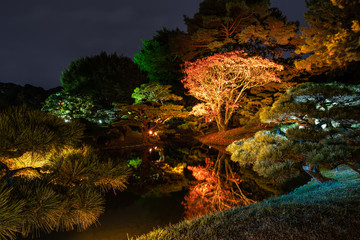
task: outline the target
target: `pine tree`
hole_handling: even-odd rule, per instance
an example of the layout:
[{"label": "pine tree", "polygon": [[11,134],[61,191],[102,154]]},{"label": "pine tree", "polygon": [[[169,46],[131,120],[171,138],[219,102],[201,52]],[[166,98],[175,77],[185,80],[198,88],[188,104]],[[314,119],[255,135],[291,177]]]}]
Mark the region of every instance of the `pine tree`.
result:
[{"label": "pine tree", "polygon": [[263,122],[279,124],[275,132],[259,132],[252,138],[235,142],[227,148],[233,153],[232,159],[242,165],[251,164],[254,170],[263,175],[271,177],[272,173],[280,172],[285,169],[302,166],[305,171],[321,182],[328,180],[317,171],[322,167],[334,168],[341,164],[346,164],[356,171],[360,172],[356,165],[360,163],[359,155],[360,151],[359,127],[360,121],[360,85],[351,86],[342,84],[332,83],[330,84],[307,84],[291,89],[269,108],[264,109],[259,116]]}]

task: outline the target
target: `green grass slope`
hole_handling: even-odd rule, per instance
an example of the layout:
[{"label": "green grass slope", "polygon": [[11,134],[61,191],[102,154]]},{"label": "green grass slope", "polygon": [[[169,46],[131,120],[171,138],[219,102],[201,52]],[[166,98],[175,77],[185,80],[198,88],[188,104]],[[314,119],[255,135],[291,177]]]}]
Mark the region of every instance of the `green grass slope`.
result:
[{"label": "green grass slope", "polygon": [[306,240],[317,239],[331,240],[329,239],[345,240],[360,239],[360,178],[359,174],[344,166],[337,171],[334,170],[323,172],[323,174],[336,180],[320,184],[313,180],[301,187],[288,194],[255,204],[249,206],[232,209],[196,219],[191,221],[186,220],[176,225],[163,229],[159,229],[142,236],[136,239],[158,240],[165,239],[193,240],[200,239],[212,240],[219,239],[302,239]]}]

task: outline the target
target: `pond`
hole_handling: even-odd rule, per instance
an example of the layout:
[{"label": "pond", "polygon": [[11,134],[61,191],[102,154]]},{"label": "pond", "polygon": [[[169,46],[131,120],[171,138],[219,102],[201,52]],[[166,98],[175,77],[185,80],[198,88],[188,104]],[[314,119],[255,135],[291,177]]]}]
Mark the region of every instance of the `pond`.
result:
[{"label": "pond", "polygon": [[271,196],[282,194],[308,181],[307,176],[300,176],[293,181],[281,184],[276,184],[259,176],[249,169],[241,169],[231,161],[229,155],[213,147],[204,145],[193,139],[178,139],[174,138],[145,148],[121,149],[112,148],[105,151],[108,155],[121,161],[126,161],[133,171],[127,191],[115,193],[109,191],[106,195],[105,213],[100,216],[98,225],[81,232],[72,231],[68,232],[55,232],[48,234],[43,234],[39,240],[55,240],[59,239],[78,240],[96,240],[128,239],[148,232],[158,227],[162,227],[177,223],[182,220],[191,218],[235,206],[250,204],[267,198]]}]

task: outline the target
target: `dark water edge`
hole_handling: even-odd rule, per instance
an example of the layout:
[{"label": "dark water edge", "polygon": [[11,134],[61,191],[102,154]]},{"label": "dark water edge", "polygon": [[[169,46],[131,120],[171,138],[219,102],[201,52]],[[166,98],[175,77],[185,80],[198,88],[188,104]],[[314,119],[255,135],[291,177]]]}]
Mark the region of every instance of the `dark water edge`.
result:
[{"label": "dark water edge", "polygon": [[[129,186],[132,191],[119,192],[115,195],[111,190],[106,195],[105,211],[98,219],[99,224],[91,227],[82,232],[73,231],[65,232],[53,232],[49,234],[44,233],[38,238],[34,240],[126,240],[149,232],[159,227],[165,227],[171,224],[175,224],[185,219],[185,211],[182,203],[189,189],[162,195],[141,197],[142,192],[136,191],[136,183],[131,180]],[[230,161],[228,156],[223,159],[217,150],[211,147],[192,141],[168,141],[164,150],[167,162],[173,162],[178,163],[185,162],[189,165],[197,166],[200,165],[205,166],[205,158],[211,159],[212,162],[219,160],[222,165],[227,160],[234,168],[234,172],[239,172],[242,180],[240,186],[246,195],[256,201],[260,201],[272,196],[274,192],[263,189],[262,180],[258,177],[254,178],[254,174],[251,170],[246,172],[240,171],[239,166]],[[307,175],[299,177],[287,183],[280,192],[282,194],[304,184],[309,180]],[[134,157],[143,156],[142,149],[132,149],[132,154],[120,152],[109,152],[122,160]],[[150,161],[156,160],[160,155],[153,152],[149,157]],[[191,172],[185,171],[184,176],[189,180]],[[188,148],[188,152],[183,150]],[[140,192],[137,194],[132,192]]]},{"label": "dark water edge", "polygon": [[177,223],[184,219],[184,209],[181,203],[182,202],[187,191],[181,191],[158,197],[142,197],[129,192],[120,192],[115,195],[111,192],[106,195],[106,206],[105,213],[100,216],[99,221],[100,225],[91,227],[85,231],[81,232],[72,231],[68,232],[53,232],[49,234],[44,234],[39,238],[35,238],[38,240],[120,240],[126,240],[132,237],[141,235],[149,232],[158,227],[162,227]]}]

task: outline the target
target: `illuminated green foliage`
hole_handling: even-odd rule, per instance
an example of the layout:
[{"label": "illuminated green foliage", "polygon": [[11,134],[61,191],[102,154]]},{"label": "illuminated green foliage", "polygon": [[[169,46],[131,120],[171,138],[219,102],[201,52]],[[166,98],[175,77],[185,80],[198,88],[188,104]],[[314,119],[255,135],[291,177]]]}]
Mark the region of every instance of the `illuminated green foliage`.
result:
[{"label": "illuminated green foliage", "polygon": [[172,94],[170,89],[172,85],[162,85],[158,82],[154,82],[152,83],[143,84],[139,87],[135,88],[133,94],[130,96],[135,99],[135,104],[145,103],[147,102],[151,102],[159,104],[162,104],[167,101],[178,101],[182,100],[182,97],[180,97],[174,94]]},{"label": "illuminated green foliage", "polygon": [[49,112],[64,119],[65,120],[69,121],[72,119],[84,119],[90,122],[97,124],[109,124],[115,117],[115,109],[105,109],[103,108],[88,96],[74,95],[61,91],[51,95],[46,99],[44,104],[41,110]]},{"label": "illuminated green foliage", "polygon": [[132,167],[136,169],[137,168],[141,165],[142,161],[142,160],[139,156],[138,158],[132,159],[128,161],[128,167]]},{"label": "illuminated green foliage", "polygon": [[180,117],[185,117],[189,114],[182,105],[169,104],[165,104],[158,106],[142,104],[135,104],[133,105],[117,106],[117,108],[121,117],[120,121],[114,124],[114,126],[119,125],[126,125],[139,127],[142,133],[144,142],[147,144],[151,137],[158,138],[159,136],[159,131],[164,130],[166,122],[173,118]]},{"label": "illuminated green foliage", "polygon": [[182,75],[180,65],[183,62],[176,55],[173,48],[175,47],[174,38],[178,35],[183,33],[179,30],[170,30],[163,28],[162,30],[158,31],[152,40],[142,40],[143,46],[144,47],[140,47],[140,53],[135,53],[134,58],[134,62],[139,66],[142,71],[146,72],[150,82],[159,82],[163,84],[169,84],[173,85],[175,83],[180,79]]},{"label": "illuminated green foliage", "polygon": [[144,142],[147,143],[153,137],[158,138],[159,130],[164,130],[166,122],[173,118],[180,118],[185,117],[189,114],[182,105],[173,104],[172,101],[177,101],[182,99],[182,98],[171,93],[170,89],[171,85],[163,86],[158,83],[150,83],[148,84],[144,84],[134,90],[132,97],[135,98],[135,104],[131,105],[119,105],[115,107],[119,112],[119,122],[113,124],[114,126],[121,125],[126,125],[139,127],[142,133]]}]

